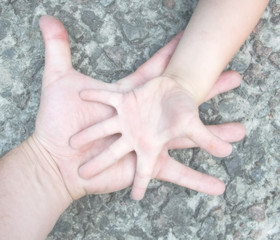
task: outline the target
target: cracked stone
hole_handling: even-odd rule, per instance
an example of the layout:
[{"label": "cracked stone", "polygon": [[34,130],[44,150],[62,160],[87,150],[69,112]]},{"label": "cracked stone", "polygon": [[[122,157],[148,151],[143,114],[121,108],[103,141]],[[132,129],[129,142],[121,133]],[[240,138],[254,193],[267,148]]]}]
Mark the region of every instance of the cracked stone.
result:
[{"label": "cracked stone", "polygon": [[254,29],[252,33],[255,34],[259,34],[265,25],[267,21],[266,19],[260,19],[258,23]]},{"label": "cracked stone", "polygon": [[101,0],[100,3],[105,7],[107,7],[116,1],[114,0]]},{"label": "cracked stone", "polygon": [[259,81],[263,81],[269,76],[270,72],[263,72],[263,71],[260,65],[252,63],[252,65],[251,63],[246,71],[245,70],[244,76],[243,78],[246,83],[254,85],[259,83]]},{"label": "cracked stone", "polygon": [[126,59],[126,55],[127,57],[125,50],[118,46],[115,46],[111,47],[106,47],[104,50],[106,54],[118,67],[122,66],[125,63]]},{"label": "cracked stone", "polygon": [[[193,214],[193,210],[188,207],[182,203],[182,202],[177,199],[172,198],[167,204],[162,211],[162,213],[170,218],[170,220],[174,221],[177,225],[182,226],[188,223]],[[176,208],[173,207],[176,206]]]},{"label": "cracked stone", "polygon": [[234,234],[233,239],[236,240],[241,240],[242,239],[242,235],[240,231],[236,231]]},{"label": "cracked stone", "polygon": [[204,103],[199,106],[199,110],[205,113],[209,113],[207,112],[211,109],[212,105],[209,103]]},{"label": "cracked stone", "polygon": [[259,168],[256,168],[252,170],[251,169],[250,174],[251,178],[256,182],[259,182],[265,178],[265,171]]},{"label": "cracked stone", "polygon": [[233,110],[233,103],[232,99],[222,99],[219,103],[219,110],[223,112],[232,112]]},{"label": "cracked stone", "polygon": [[168,232],[169,217],[164,215],[161,215],[152,220],[152,225],[154,230],[153,232],[153,236],[157,238],[160,236],[166,236],[166,235]]},{"label": "cracked stone", "polygon": [[279,16],[274,16],[270,18],[270,22],[274,24],[274,25],[278,25],[280,22],[280,16],[278,15]]},{"label": "cracked stone", "polygon": [[245,180],[238,176],[233,180],[233,181],[229,183],[226,189],[225,197],[227,201],[231,204],[235,204],[243,200],[243,197],[242,197],[248,190],[248,186],[245,181]]},{"label": "cracked stone", "polygon": [[241,160],[238,156],[234,156],[232,159],[224,160],[224,162],[226,166],[226,168],[228,172],[231,177],[236,176],[241,174],[242,172],[241,165],[240,167]]},{"label": "cracked stone", "polygon": [[75,39],[77,41],[81,41],[83,40],[84,30],[85,29],[83,29],[78,25],[73,25],[69,27],[69,35]]},{"label": "cracked stone", "polygon": [[169,9],[173,9],[175,5],[175,0],[163,0],[163,6]]},{"label": "cracked stone", "polygon": [[280,52],[276,52],[272,53],[269,57],[269,59],[273,65],[280,69]]},{"label": "cracked stone", "polygon": [[82,21],[94,32],[98,31],[101,27],[103,23],[99,17],[98,17],[93,13],[95,12],[89,11],[83,11],[81,17]]},{"label": "cracked stone", "polygon": [[252,219],[258,222],[264,221],[265,219],[265,215],[266,205],[263,203],[259,204],[257,204],[252,206],[248,208],[248,216]]},{"label": "cracked stone", "polygon": [[11,49],[7,49],[1,54],[11,60],[12,58],[13,60],[13,58],[16,54],[16,50],[13,48],[9,48]]},{"label": "cracked stone", "polygon": [[66,221],[62,221],[62,220],[58,222],[55,226],[53,230],[53,231],[63,233],[69,232],[71,228],[72,227],[70,223]]},{"label": "cracked stone", "polygon": [[10,23],[9,21],[0,19],[0,40],[1,40],[5,38],[6,38],[8,29],[10,27]]},{"label": "cracked stone", "polygon": [[215,228],[213,228],[213,225],[215,225],[215,219],[213,217],[209,217],[204,220],[201,226],[201,227],[198,232],[198,237],[199,235],[200,239],[215,239],[215,238],[217,235],[215,231]]},{"label": "cracked stone", "polygon": [[260,238],[262,235],[262,231],[258,230],[253,230],[249,233],[249,237],[252,239],[260,239]]},{"label": "cracked stone", "polygon": [[211,216],[213,216],[216,220],[221,221],[223,220],[224,216],[224,208],[222,207],[217,207],[211,211]]},{"label": "cracked stone", "polygon": [[270,1],[269,6],[270,4],[270,12],[271,12],[273,16],[278,15],[280,12],[280,6],[274,1]]},{"label": "cracked stone", "polygon": [[149,239],[144,229],[139,228],[141,227],[135,226],[132,228],[131,228],[129,232],[131,236],[139,237],[139,239]]},{"label": "cracked stone", "polygon": [[136,27],[138,26],[133,26],[129,24],[126,23],[122,25],[122,27],[123,31],[128,40],[133,43],[138,43],[140,42],[148,36],[148,32],[147,32],[142,28]]},{"label": "cracked stone", "polygon": [[258,57],[262,58],[266,58],[269,54],[271,52],[271,48],[269,48],[265,46],[264,46],[262,42],[258,40],[257,39],[254,43],[253,47],[254,53],[255,53],[259,56]]}]

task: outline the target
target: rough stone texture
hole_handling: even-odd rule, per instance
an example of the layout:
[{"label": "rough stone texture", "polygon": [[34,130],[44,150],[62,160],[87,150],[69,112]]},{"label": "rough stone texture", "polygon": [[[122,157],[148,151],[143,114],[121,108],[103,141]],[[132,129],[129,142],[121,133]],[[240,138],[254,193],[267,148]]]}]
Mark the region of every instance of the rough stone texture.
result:
[{"label": "rough stone texture", "polygon": [[[153,181],[144,200],[138,203],[129,199],[129,189],[116,193],[98,196],[87,196],[71,205],[60,219],[47,240],[74,239],[105,239],[120,240],[157,239],[161,240],[190,239],[235,239],[261,239],[280,240],[280,193],[279,189],[280,183],[280,59],[280,0],[271,0],[267,9],[259,23],[249,38],[227,67],[240,72],[244,80],[240,88],[217,97],[201,106],[201,118],[208,124],[235,121],[242,121],[247,129],[247,137],[242,141],[235,144],[232,155],[224,159],[216,159],[199,150],[189,150],[171,151],[172,156],[195,169],[220,177],[227,183],[227,189],[224,195],[219,197],[206,196],[168,183]],[[2,0],[0,6],[0,153],[4,154],[28,137],[32,133],[39,103],[41,79],[44,61],[44,47],[38,25],[38,18],[44,14],[54,15],[63,21],[70,33],[73,61],[75,68],[84,73],[107,82],[114,81],[132,72],[185,26],[197,4],[197,0],[151,0],[145,1],[93,0],[45,0],[37,1],[20,0],[14,1]]]}]

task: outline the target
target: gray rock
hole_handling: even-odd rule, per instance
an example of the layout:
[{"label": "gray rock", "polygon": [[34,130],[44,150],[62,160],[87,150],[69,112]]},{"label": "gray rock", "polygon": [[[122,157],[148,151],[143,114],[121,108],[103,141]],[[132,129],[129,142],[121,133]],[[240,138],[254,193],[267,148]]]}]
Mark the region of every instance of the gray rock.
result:
[{"label": "gray rock", "polygon": [[5,38],[6,38],[8,30],[8,29],[10,26],[11,25],[9,21],[1,19],[0,20],[0,40],[4,39]]},{"label": "gray rock", "polygon": [[12,60],[16,54],[16,50],[13,48],[8,49],[4,50],[3,54],[2,52],[3,57],[7,57],[8,59]]},{"label": "gray rock", "polygon": [[192,209],[187,206],[186,202],[180,200],[175,198],[171,198],[165,207],[163,208],[162,213],[166,216],[173,222],[178,226],[183,226],[187,224],[188,224],[194,213]]},{"label": "gray rock", "polygon": [[242,235],[240,231],[236,231],[234,234],[233,239],[236,240],[241,240],[242,239]]},{"label": "gray rock", "polygon": [[259,62],[260,61],[264,58],[267,58],[269,55],[271,51],[271,48],[266,47],[261,41],[257,40],[256,40],[253,45],[253,48],[254,52],[258,58]]},{"label": "gray rock", "polygon": [[250,218],[258,222],[264,221],[265,219],[265,215],[266,205],[263,203],[259,204],[257,204],[252,206],[248,208],[248,214]]},{"label": "gray rock", "polygon": [[69,28],[69,34],[74,40],[79,42],[83,41],[84,37],[84,31],[85,31],[80,25],[76,24],[75,25],[71,25]]},{"label": "gray rock", "polygon": [[223,112],[232,112],[233,108],[233,104],[234,104],[232,100],[233,99],[222,99],[219,103],[219,110]]},{"label": "gray rock", "polygon": [[259,83],[259,82],[265,80],[263,79],[267,79],[270,74],[270,71],[264,71],[262,67],[260,65],[251,63],[245,73],[243,78],[245,82],[251,85],[255,85]]},{"label": "gray rock", "polygon": [[114,0],[101,0],[100,3],[105,7],[107,7],[116,1]]},{"label": "gray rock", "polygon": [[54,232],[66,233],[70,231],[71,229],[71,224],[69,222],[65,221],[59,221],[54,228],[53,231]]},{"label": "gray rock", "polygon": [[119,46],[114,46],[112,47],[108,47],[104,48],[104,50],[108,58],[109,57],[116,65],[116,66],[120,67],[124,64],[126,60],[127,54],[124,49],[123,49]]},{"label": "gray rock", "polygon": [[228,201],[229,205],[236,205],[239,203],[240,203],[245,200],[244,197],[248,189],[248,185],[246,184],[246,180],[245,180],[240,177],[237,177],[227,185],[227,188],[225,194],[225,199]]},{"label": "gray rock", "polygon": [[237,176],[242,174],[241,161],[241,159],[237,156],[233,156],[235,157],[225,160],[224,161],[224,162],[226,166],[227,171],[231,177]]},{"label": "gray rock", "polygon": [[152,239],[148,237],[144,229],[139,228],[141,227],[135,226],[132,228],[131,228],[129,232],[130,236],[136,237],[136,239],[145,239],[150,240]]},{"label": "gray rock", "polygon": [[106,55],[107,54],[102,54],[100,57],[95,70],[98,74],[99,73],[103,74],[107,76],[110,75],[110,70],[115,68],[115,67],[113,63]]},{"label": "gray rock", "polygon": [[175,0],[163,0],[163,6],[169,9],[173,9],[175,5]]},{"label": "gray rock", "polygon": [[273,62],[273,66],[274,65],[279,68],[280,68],[280,52],[276,52],[272,53],[269,57],[269,61],[270,60],[272,64]]},{"label": "gray rock", "polygon": [[275,25],[279,24],[280,22],[280,16],[274,16],[270,18],[270,22]]},{"label": "gray rock", "polygon": [[280,14],[280,8],[277,1],[274,0],[269,3],[270,9],[269,9],[272,16],[276,16]]},{"label": "gray rock", "polygon": [[260,34],[260,33],[264,27],[267,23],[267,19],[260,19],[257,25],[254,29],[252,33],[252,35],[255,35]]},{"label": "gray rock", "polygon": [[199,239],[208,240],[214,239],[217,238],[217,233],[215,232],[215,228],[212,227],[216,224],[214,218],[212,217],[207,217],[203,222],[200,229],[199,228],[198,235]]},{"label": "gray rock", "polygon": [[89,11],[87,10],[82,12],[81,19],[93,32],[97,32],[99,30],[103,23],[99,17],[97,17],[93,11]]},{"label": "gray rock", "polygon": [[253,181],[258,182],[262,181],[265,177],[265,171],[259,168],[256,168],[250,171],[250,175],[253,180]]},{"label": "gray rock", "polygon": [[132,43],[139,43],[148,36],[148,32],[143,29],[136,26],[130,25],[132,24],[125,23],[123,25],[122,23],[122,28],[125,35],[128,40]]}]

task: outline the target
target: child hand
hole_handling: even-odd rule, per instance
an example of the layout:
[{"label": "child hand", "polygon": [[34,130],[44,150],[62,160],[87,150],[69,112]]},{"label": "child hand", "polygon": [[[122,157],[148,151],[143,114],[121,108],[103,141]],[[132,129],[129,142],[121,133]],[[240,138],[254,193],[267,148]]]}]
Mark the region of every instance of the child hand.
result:
[{"label": "child hand", "polygon": [[86,101],[95,101],[113,106],[118,113],[109,119],[87,128],[71,138],[71,146],[75,148],[80,148],[97,139],[114,134],[121,133],[122,136],[109,147],[100,154],[90,161],[81,166],[79,172],[82,177],[87,179],[99,173],[116,162],[131,151],[135,151],[137,156],[137,163],[131,196],[134,199],[138,200],[142,199],[144,195],[149,182],[153,175],[157,164],[158,158],[165,152],[167,153],[167,144],[170,140],[183,137],[186,137],[198,146],[217,157],[223,157],[229,155],[232,149],[231,145],[223,141],[210,132],[199,119],[198,108],[194,96],[188,91],[183,88],[172,79],[165,77],[159,77],[150,81],[144,85],[129,92],[125,93],[121,93],[104,90],[85,90],[80,93],[81,98]]}]

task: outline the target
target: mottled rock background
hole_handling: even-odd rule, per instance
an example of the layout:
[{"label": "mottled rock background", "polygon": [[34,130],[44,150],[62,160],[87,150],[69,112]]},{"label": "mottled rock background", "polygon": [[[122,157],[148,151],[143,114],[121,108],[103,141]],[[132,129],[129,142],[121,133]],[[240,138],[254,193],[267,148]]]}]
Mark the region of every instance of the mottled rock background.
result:
[{"label": "mottled rock background", "polygon": [[[227,189],[224,195],[219,197],[208,196],[167,183],[153,181],[144,200],[136,203],[129,198],[129,189],[113,194],[98,196],[87,196],[71,205],[61,218],[47,240],[70,239],[110,239],[114,240],[167,239],[218,239],[222,240],[261,239],[280,240],[280,194],[279,187],[280,163],[280,0],[271,0],[267,9],[254,31],[228,67],[242,73],[243,81],[241,88],[221,95],[201,106],[201,116],[207,124],[235,121],[242,121],[247,127],[247,136],[243,141],[235,144],[232,155],[224,159],[216,159],[199,150],[189,150],[171,151],[174,157],[196,169],[219,177],[227,183]],[[132,72],[177,33],[185,27],[197,3],[197,0],[149,0],[143,1],[97,0],[0,0],[0,153],[4,154],[28,137],[33,131],[35,118],[38,107],[44,59],[44,47],[38,24],[39,16],[46,14],[53,15],[62,20],[70,34],[74,67],[84,73],[104,81],[116,80]]]}]

